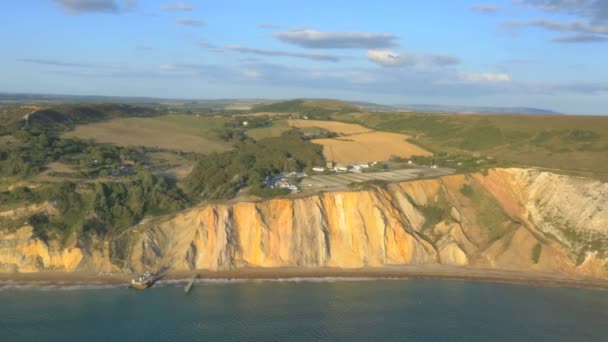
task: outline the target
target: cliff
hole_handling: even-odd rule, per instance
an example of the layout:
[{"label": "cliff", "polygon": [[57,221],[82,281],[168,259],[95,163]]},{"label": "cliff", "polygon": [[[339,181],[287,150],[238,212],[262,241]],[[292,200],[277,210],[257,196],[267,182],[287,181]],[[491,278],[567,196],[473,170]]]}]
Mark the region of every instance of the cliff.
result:
[{"label": "cliff", "polygon": [[225,204],[209,204],[196,207],[160,221],[136,227],[116,240],[104,241],[94,236],[61,244],[56,241],[45,241],[34,236],[31,227],[26,226],[12,232],[0,232],[0,271],[81,270],[109,272],[123,270],[139,271],[145,268],[169,267],[176,270],[209,269],[215,270],[248,267],[338,267],[343,268],[411,264],[443,264],[502,269],[543,271],[577,275],[604,276],[608,271],[608,184],[593,180],[524,169],[494,169],[485,174],[455,175],[438,179],[413,181],[370,190],[330,192],[299,198]]}]

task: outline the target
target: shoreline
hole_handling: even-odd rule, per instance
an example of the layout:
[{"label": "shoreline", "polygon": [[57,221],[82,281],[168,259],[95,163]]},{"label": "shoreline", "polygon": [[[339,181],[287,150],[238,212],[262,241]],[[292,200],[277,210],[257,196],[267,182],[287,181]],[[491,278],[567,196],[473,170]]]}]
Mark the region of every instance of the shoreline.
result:
[{"label": "shoreline", "polygon": [[[205,270],[169,272],[160,282],[173,281],[171,282],[188,281],[193,275],[198,275],[198,281],[292,281],[323,281],[323,279],[342,281],[357,280],[406,279],[437,280],[449,280],[511,284],[544,287],[560,287],[608,289],[608,279],[574,276],[550,273],[509,270],[486,269],[437,265],[410,265],[406,266],[389,266],[377,268],[344,269],[332,268],[245,268],[234,270],[225,270],[215,271]],[[101,274],[86,272],[60,272],[46,271],[31,273],[0,273],[0,289],[7,286],[12,287],[28,286],[33,288],[40,287],[109,286],[128,286],[130,281],[136,274],[121,273],[115,274]]]}]

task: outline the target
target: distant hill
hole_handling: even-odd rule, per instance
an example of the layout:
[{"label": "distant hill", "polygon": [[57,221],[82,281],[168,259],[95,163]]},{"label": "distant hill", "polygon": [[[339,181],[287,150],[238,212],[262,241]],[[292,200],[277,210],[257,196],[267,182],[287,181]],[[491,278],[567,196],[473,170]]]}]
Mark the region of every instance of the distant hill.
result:
[{"label": "distant hill", "polygon": [[119,117],[152,117],[161,115],[161,112],[152,107],[128,105],[129,104],[116,104],[104,103],[102,104],[71,104],[53,105],[35,110],[29,110],[25,111],[24,107],[17,107],[12,110],[4,110],[1,115],[5,120],[0,125],[5,126],[0,131],[10,130],[10,127],[29,127],[30,129],[63,131],[71,129],[76,125],[103,121]]},{"label": "distant hill", "polygon": [[79,104],[122,103],[140,106],[155,106],[167,108],[177,108],[195,110],[246,110],[252,108],[256,111],[281,112],[298,112],[302,114],[316,110],[321,110],[337,112],[356,111],[388,112],[405,110],[423,112],[472,113],[546,115],[558,115],[562,113],[544,109],[525,107],[462,106],[456,106],[419,104],[388,105],[362,101],[345,101],[330,99],[305,99],[283,100],[253,99],[181,99],[142,97],[98,96],[27,94],[18,94],[0,93],[0,107],[18,104],[36,104],[46,106],[66,103]]},{"label": "distant hill", "polygon": [[514,114],[537,115],[561,115],[561,113],[549,110],[529,107],[507,107],[475,106],[450,106],[436,105],[414,104],[408,105],[399,105],[391,106],[395,109],[429,112],[442,112],[465,113],[474,113],[497,114]]},{"label": "distant hill", "polygon": [[255,106],[252,110],[256,112],[290,113],[296,113],[307,116],[312,119],[317,119],[328,118],[330,115],[338,113],[346,113],[359,112],[360,108],[350,103],[337,100],[320,99],[308,100],[299,99],[297,100],[283,101]]}]

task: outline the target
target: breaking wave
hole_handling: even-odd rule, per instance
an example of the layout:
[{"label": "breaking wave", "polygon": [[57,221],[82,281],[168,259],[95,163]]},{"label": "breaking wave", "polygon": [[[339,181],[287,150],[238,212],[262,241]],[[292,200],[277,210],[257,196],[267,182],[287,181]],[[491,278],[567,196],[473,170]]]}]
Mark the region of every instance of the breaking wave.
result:
[{"label": "breaking wave", "polygon": [[[196,279],[193,284],[202,285],[239,284],[246,283],[320,283],[343,282],[359,282],[381,280],[403,280],[403,278],[398,278],[384,277],[380,278],[366,277],[291,277],[289,278],[220,278],[216,279],[204,278]],[[60,290],[64,291],[79,290],[128,289],[130,284],[69,284],[42,282],[28,282],[12,281],[0,281],[0,291],[17,290],[30,290],[53,291]],[[182,286],[189,283],[190,279],[173,279],[169,280],[160,280],[155,283],[153,287],[171,287]]]}]

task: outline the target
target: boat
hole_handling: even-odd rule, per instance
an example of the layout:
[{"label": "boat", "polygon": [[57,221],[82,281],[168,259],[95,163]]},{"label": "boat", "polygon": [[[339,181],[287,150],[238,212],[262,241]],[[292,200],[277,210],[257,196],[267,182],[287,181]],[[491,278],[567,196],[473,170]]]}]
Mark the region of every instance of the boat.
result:
[{"label": "boat", "polygon": [[195,280],[197,277],[197,275],[194,275],[188,284],[185,286],[184,291],[186,293],[188,293],[191,289]]},{"label": "boat", "polygon": [[140,275],[136,278],[131,280],[131,287],[141,290],[145,289],[153,285],[158,279],[162,278],[165,274],[166,273],[152,273],[146,270],[145,272]]}]

